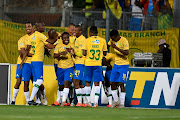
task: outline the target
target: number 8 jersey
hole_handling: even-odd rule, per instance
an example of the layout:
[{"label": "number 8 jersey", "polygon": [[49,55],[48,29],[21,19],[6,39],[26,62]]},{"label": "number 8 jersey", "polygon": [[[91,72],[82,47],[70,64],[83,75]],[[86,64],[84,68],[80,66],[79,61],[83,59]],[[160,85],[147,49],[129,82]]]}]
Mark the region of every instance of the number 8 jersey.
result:
[{"label": "number 8 jersey", "polygon": [[106,40],[103,38],[96,36],[92,36],[88,38],[87,37],[85,48],[86,51],[87,49],[87,54],[85,60],[85,66],[102,66],[103,51],[107,51],[107,49]]}]

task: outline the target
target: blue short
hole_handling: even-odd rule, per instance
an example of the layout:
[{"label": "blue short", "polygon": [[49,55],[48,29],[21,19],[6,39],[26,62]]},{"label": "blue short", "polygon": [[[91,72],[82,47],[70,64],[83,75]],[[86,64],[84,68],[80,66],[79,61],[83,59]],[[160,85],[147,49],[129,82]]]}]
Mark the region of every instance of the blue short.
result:
[{"label": "blue short", "polygon": [[119,82],[126,83],[126,79],[129,66],[130,65],[118,65],[114,64],[111,74],[110,78],[110,82]]},{"label": "blue short", "polygon": [[22,70],[24,65],[23,64],[22,69],[19,69],[19,64],[17,64],[16,73],[16,78],[21,78],[22,74]]},{"label": "blue short", "polygon": [[94,81],[92,82],[97,82],[104,81],[103,78],[102,70],[102,66],[85,66],[84,78],[86,81],[91,82],[92,79]]},{"label": "blue short", "polygon": [[32,61],[31,63],[32,67],[33,79],[34,82],[38,81],[36,80],[38,79],[42,79],[43,81],[43,62],[39,61]]},{"label": "blue short", "polygon": [[84,73],[84,65],[82,64],[75,64],[75,69],[73,77],[73,79],[75,79],[83,81],[84,75],[83,77]]},{"label": "blue short", "polygon": [[73,75],[74,67],[66,68],[68,69],[63,69],[58,67],[57,70],[57,74],[58,84],[60,85],[64,85],[64,81],[66,80],[71,82],[72,80]]},{"label": "blue short", "polygon": [[25,81],[30,81],[32,72],[32,67],[30,63],[24,63],[24,65],[22,71],[22,79],[20,80]]},{"label": "blue short", "polygon": [[110,77],[112,70],[107,70],[105,74],[105,78],[109,80],[110,80]]}]

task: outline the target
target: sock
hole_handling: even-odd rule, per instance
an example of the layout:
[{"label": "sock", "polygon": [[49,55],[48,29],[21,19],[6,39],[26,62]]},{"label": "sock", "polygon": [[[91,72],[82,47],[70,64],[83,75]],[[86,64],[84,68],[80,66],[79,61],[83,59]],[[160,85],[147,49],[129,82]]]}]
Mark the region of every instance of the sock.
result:
[{"label": "sock", "polygon": [[76,94],[78,101],[78,103],[82,104],[82,95],[81,88],[77,89],[75,89]]},{"label": "sock", "polygon": [[118,100],[117,90],[112,90],[112,95],[115,102],[119,101]]},{"label": "sock", "polygon": [[120,97],[120,104],[123,105],[124,105],[125,99],[126,92],[125,94],[125,92],[121,92]]},{"label": "sock", "polygon": [[62,102],[66,102],[66,100],[68,96],[69,92],[69,88],[64,88],[63,93],[63,95]]},{"label": "sock", "polygon": [[27,103],[29,100],[29,91],[25,92],[24,93]]},{"label": "sock", "polygon": [[60,91],[60,103],[62,103],[63,93],[63,91]]},{"label": "sock", "polygon": [[12,101],[14,101],[15,102],[17,95],[19,91],[19,89],[15,89],[14,87],[13,92],[13,96]]},{"label": "sock", "polygon": [[112,94],[111,87],[109,87],[107,88],[108,92],[108,96],[106,97],[108,97],[108,101],[111,106],[112,104]]},{"label": "sock", "polygon": [[86,98],[88,102],[91,102],[90,97],[91,91],[91,87],[89,86],[85,86]]},{"label": "sock", "polygon": [[37,93],[39,89],[39,87],[43,82],[43,80],[41,79],[37,79],[37,81],[33,83],[33,87],[30,99],[30,101],[32,101]]},{"label": "sock", "polygon": [[100,86],[95,86],[95,100],[94,104],[98,104],[99,97],[100,93]]},{"label": "sock", "polygon": [[36,101],[36,103],[41,103],[41,102],[40,98],[37,98]]},{"label": "sock", "polygon": [[87,104],[86,94],[85,89],[86,88],[83,88],[81,89],[83,101],[84,104]]},{"label": "sock", "polygon": [[57,98],[56,100],[59,104],[60,102],[60,92],[61,91],[57,90]]}]

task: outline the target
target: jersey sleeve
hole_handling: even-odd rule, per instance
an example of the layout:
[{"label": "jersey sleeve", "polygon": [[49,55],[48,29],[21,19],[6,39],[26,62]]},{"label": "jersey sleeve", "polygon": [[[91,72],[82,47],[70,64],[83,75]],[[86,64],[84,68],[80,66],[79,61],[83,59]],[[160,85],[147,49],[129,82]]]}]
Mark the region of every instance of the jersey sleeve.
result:
[{"label": "jersey sleeve", "polygon": [[110,60],[111,58],[110,53],[109,53],[105,56],[106,60]]},{"label": "jersey sleeve", "polygon": [[23,38],[20,38],[18,42],[18,50],[21,50],[21,48],[25,48],[25,44],[23,40]]},{"label": "jersey sleeve", "polygon": [[107,45],[105,40],[104,39],[103,51],[107,51]]},{"label": "jersey sleeve", "polygon": [[84,44],[83,49],[86,50],[87,50],[87,41],[88,43],[87,38],[84,42]]},{"label": "jersey sleeve", "polygon": [[45,45],[49,43],[45,41],[48,39],[45,35],[41,33],[40,35],[39,33],[39,40],[42,41]]},{"label": "jersey sleeve", "polygon": [[110,39],[108,43],[108,45],[112,45],[111,44],[112,39]]}]

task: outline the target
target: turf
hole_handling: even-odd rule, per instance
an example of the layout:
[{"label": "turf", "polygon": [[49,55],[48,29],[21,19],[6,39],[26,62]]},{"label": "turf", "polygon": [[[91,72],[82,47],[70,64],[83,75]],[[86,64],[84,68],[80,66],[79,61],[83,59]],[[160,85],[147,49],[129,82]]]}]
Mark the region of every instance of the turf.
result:
[{"label": "turf", "polygon": [[87,108],[73,107],[45,106],[8,106],[3,105],[5,106],[0,106],[0,120],[53,120],[57,119],[70,120],[96,120],[94,119],[101,120],[121,120],[135,119],[146,120],[157,120],[161,119],[166,120],[170,120],[175,119],[179,120],[180,118],[180,112],[179,110],[167,109],[142,109],[122,108],[107,108],[103,107],[95,108]]}]

